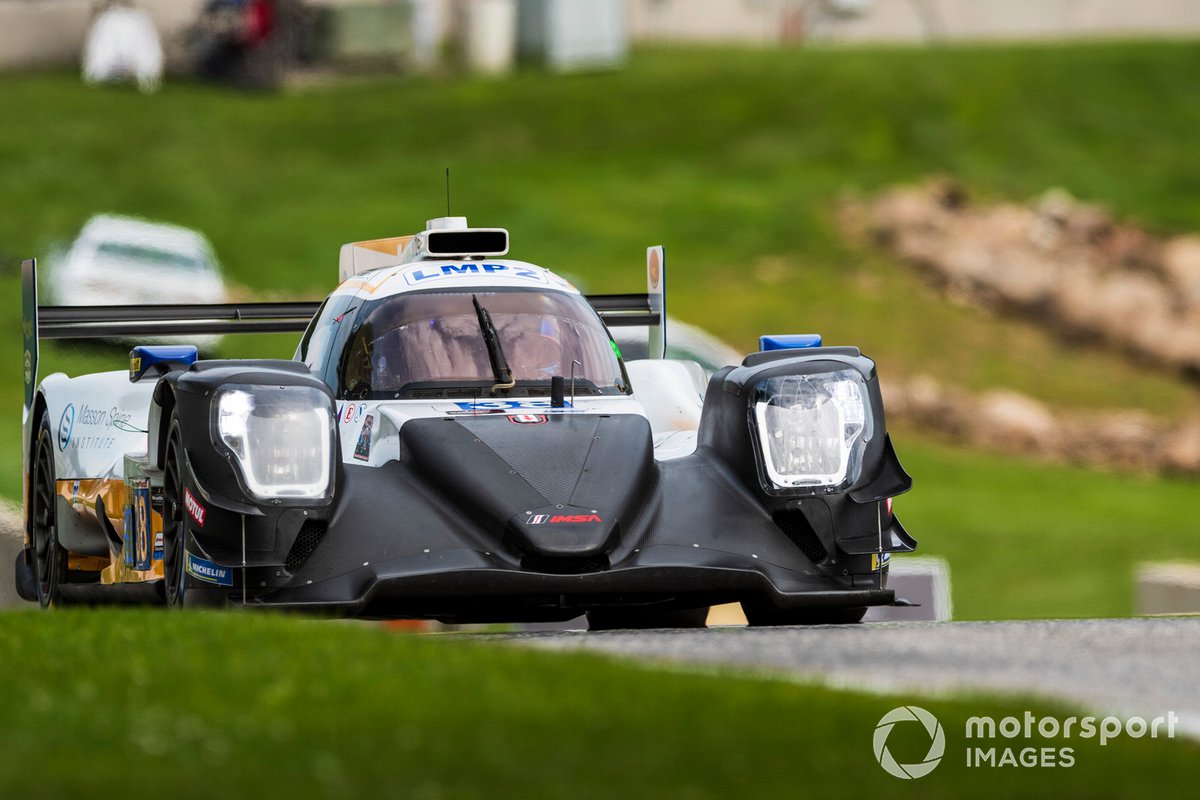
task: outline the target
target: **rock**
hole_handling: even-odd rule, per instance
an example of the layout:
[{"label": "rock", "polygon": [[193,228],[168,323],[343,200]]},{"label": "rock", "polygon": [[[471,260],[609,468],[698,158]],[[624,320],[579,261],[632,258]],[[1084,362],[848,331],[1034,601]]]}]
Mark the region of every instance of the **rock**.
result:
[{"label": "rock", "polygon": [[1193,235],[1173,238],[1163,245],[1161,253],[1161,263],[1164,274],[1181,294],[1183,303],[1192,307],[1200,306],[1200,236]]},{"label": "rock", "polygon": [[1162,449],[1161,462],[1164,469],[1173,472],[1196,474],[1200,472],[1200,418],[1194,418],[1170,433]]}]

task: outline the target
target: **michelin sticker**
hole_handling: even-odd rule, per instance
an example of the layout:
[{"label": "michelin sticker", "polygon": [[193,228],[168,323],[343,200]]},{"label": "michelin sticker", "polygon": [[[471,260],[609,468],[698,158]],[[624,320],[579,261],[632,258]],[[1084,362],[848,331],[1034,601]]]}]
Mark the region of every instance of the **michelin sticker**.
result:
[{"label": "michelin sticker", "polygon": [[492,263],[464,263],[462,264],[426,265],[406,270],[403,274],[406,282],[410,285],[419,285],[430,280],[449,279],[467,277],[493,276],[520,279],[543,284],[548,282],[541,270],[533,268]]},{"label": "michelin sticker", "polygon": [[187,552],[187,573],[198,580],[222,586],[233,586],[232,573],[230,569],[216,565],[212,562]]}]

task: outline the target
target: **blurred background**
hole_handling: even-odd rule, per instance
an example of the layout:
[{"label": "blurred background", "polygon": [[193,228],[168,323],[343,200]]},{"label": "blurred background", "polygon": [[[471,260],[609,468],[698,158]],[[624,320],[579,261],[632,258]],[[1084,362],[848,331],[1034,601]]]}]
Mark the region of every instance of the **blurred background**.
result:
[{"label": "blurred background", "polygon": [[[41,290],[55,302],[101,302],[146,291],[166,301],[322,299],[335,285],[341,243],[415,232],[445,209],[444,169],[451,168],[453,210],[479,225],[508,227],[515,256],[567,274],[592,293],[640,290],[646,245],[667,246],[671,315],[749,353],[763,333],[821,333],[828,344],[857,344],[878,363],[896,446],[916,485],[895,503],[939,587],[941,615],[969,619],[1111,616],[1200,609],[1200,147],[1200,4],[1182,0],[571,0],[0,0],[0,281],[5,297],[0,359],[15,366],[0,388],[0,496],[20,503],[19,259],[37,255],[44,270]],[[128,343],[46,344],[40,373],[125,369]],[[291,358],[295,336],[228,337],[203,343],[210,356]]]}]

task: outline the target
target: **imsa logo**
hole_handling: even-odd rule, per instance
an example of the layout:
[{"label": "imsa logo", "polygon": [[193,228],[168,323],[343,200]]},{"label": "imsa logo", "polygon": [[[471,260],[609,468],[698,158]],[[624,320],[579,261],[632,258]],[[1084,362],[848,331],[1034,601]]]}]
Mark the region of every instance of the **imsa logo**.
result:
[{"label": "imsa logo", "polygon": [[602,518],[596,514],[579,514],[577,515],[532,515],[527,520],[527,525],[557,524],[572,524],[603,523]]}]

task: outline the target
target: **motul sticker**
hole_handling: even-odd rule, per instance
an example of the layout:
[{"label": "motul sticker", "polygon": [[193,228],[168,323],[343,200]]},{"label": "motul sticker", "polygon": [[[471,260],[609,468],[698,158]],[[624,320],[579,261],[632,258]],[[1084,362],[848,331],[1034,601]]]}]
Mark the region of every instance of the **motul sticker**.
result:
[{"label": "motul sticker", "polygon": [[186,487],[184,501],[185,507],[189,514],[199,527],[203,527],[206,514],[206,509],[195,499]]},{"label": "motul sticker", "polygon": [[594,514],[582,514],[578,515],[532,515],[527,520],[527,525],[554,524],[573,524],[600,523],[604,520],[598,515]]}]

